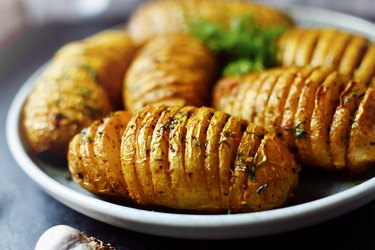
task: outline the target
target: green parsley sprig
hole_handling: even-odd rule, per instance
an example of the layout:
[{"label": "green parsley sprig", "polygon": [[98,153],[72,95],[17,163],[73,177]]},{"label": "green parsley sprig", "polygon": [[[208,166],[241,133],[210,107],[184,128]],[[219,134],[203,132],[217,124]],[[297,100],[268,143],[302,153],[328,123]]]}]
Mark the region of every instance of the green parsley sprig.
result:
[{"label": "green parsley sprig", "polygon": [[211,50],[216,53],[220,54],[224,61],[223,70],[223,75],[240,75],[255,71],[260,70],[278,65],[277,54],[277,40],[283,33],[287,29],[283,26],[274,26],[266,28],[261,28],[257,26],[251,16],[241,16],[239,17],[233,17],[228,27],[224,27],[216,23],[201,19],[195,20],[189,23],[189,30],[191,34],[200,40]]}]

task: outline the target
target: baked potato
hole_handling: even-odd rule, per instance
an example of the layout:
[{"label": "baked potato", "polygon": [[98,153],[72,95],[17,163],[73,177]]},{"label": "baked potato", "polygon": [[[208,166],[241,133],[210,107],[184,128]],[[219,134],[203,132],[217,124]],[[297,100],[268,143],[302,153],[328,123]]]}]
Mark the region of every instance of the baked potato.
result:
[{"label": "baked potato", "polygon": [[225,27],[229,26],[232,18],[237,16],[251,15],[258,26],[263,27],[277,25],[292,26],[292,21],[288,16],[280,11],[259,4],[246,1],[236,0],[232,1],[228,0],[157,0],[155,1],[149,1],[142,5],[131,17],[126,28],[130,35],[137,44],[143,44],[153,37],[160,35],[187,33],[189,23],[202,19],[223,25]]},{"label": "baked potato", "polygon": [[278,42],[279,51],[278,52],[278,58],[283,66],[289,66],[294,65],[303,67],[307,65],[316,66],[323,66],[335,68],[341,74],[353,76],[354,80],[368,84],[375,76],[375,44],[370,42],[365,38],[361,36],[341,31],[331,28],[307,28],[297,27],[287,30],[281,37]]},{"label": "baked potato", "polygon": [[62,47],[43,71],[36,83],[23,108],[23,118],[22,123],[26,136],[33,151],[38,153],[47,152],[66,158],[67,151],[69,142],[75,134],[95,120],[107,115],[115,108],[122,107],[122,79],[135,51],[135,47],[126,33],[122,31],[104,31],[82,40],[70,43]]},{"label": "baked potato", "polygon": [[215,87],[213,101],[213,106],[219,110],[242,117],[248,121],[264,127],[278,135],[295,154],[301,164],[328,169],[347,169],[353,173],[361,173],[375,163],[374,125],[375,120],[374,107],[374,87],[369,87],[363,82],[359,82],[339,73],[332,68],[307,66],[302,68],[298,67],[288,67],[269,70],[239,77],[225,77],[220,80]]},{"label": "baked potato", "polygon": [[[246,212],[270,209],[284,205],[293,193],[298,181],[299,166],[285,145],[273,134],[258,126],[249,124],[244,120],[207,107],[198,108],[191,106],[161,106],[154,107],[147,106],[134,115],[129,122],[126,114],[121,111],[104,119],[109,131],[116,131],[107,137],[100,132],[103,122],[97,121],[71,141],[69,153],[69,168],[75,180],[82,186],[92,192],[101,195],[108,195],[108,183],[119,183],[123,177],[123,190],[114,187],[112,194],[130,200],[147,207],[163,207],[183,211],[193,211],[226,213],[229,209],[233,212]],[[96,159],[96,151],[104,152],[102,156],[115,164],[115,169],[110,176],[105,172],[112,169]],[[110,140],[106,147],[100,140]],[[117,170],[121,161],[122,173]],[[103,145],[100,150],[96,150],[97,145]],[[119,135],[125,127],[122,137]],[[122,128],[116,130],[116,126]]]},{"label": "baked potato", "polygon": [[207,105],[210,94],[209,92],[213,84],[216,73],[215,58],[198,40],[186,34],[168,35],[161,37],[154,38],[139,51],[131,64],[126,74],[124,82],[124,99],[125,105],[130,111],[135,112],[145,106],[150,105],[158,106],[163,104],[172,105],[191,105],[198,106]]}]

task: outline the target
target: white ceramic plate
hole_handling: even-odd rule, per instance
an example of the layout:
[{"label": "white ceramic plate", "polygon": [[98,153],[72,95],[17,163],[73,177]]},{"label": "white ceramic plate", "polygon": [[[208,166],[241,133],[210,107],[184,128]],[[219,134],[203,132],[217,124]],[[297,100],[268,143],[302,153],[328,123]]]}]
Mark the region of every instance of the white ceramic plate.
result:
[{"label": "white ceramic plate", "polygon": [[[49,194],[66,205],[79,212],[98,220],[120,227],[140,232],[157,235],[186,238],[215,239],[236,238],[265,235],[283,232],[308,226],[324,221],[348,212],[365,204],[375,199],[375,171],[354,179],[344,174],[335,174],[309,170],[304,170],[301,176],[300,184],[295,194],[295,198],[288,207],[260,212],[240,214],[206,215],[196,215],[149,211],[111,203],[100,199],[87,192],[72,181],[68,181],[66,177],[68,172],[64,163],[48,164],[29,154],[27,146],[20,131],[20,115],[23,104],[41,70],[29,78],[19,91],[10,108],[7,120],[7,137],[9,146],[14,157],[23,170]],[[287,9],[299,24],[309,26],[335,26],[339,28],[361,33],[373,40],[375,35],[375,25],[364,20],[334,12],[302,7],[292,7]]]}]

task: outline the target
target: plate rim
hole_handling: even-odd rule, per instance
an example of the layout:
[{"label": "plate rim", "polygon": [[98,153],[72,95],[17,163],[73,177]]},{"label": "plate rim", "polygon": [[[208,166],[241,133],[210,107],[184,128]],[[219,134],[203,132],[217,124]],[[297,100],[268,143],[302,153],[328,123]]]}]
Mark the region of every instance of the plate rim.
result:
[{"label": "plate rim", "polygon": [[[19,133],[19,123],[24,103],[27,97],[35,83],[35,79],[39,76],[44,66],[42,66],[29,77],[18,91],[12,102],[7,115],[6,126],[6,135],[8,146],[14,159],[24,172],[49,194],[67,206],[94,219],[126,229],[154,235],[196,239],[229,239],[260,236],[284,232],[313,225],[341,215],[359,207],[375,199],[375,177],[348,189],[319,199],[291,206],[258,212],[238,214],[202,215],[180,214],[150,211],[115,204],[93,197],[84,194],[70,188],[50,177],[31,160],[22,144],[21,137]],[[323,13],[335,14],[347,18],[354,18],[366,23],[375,30],[375,24],[359,18],[337,12],[308,7],[296,6],[288,9],[296,11],[301,9]]]}]

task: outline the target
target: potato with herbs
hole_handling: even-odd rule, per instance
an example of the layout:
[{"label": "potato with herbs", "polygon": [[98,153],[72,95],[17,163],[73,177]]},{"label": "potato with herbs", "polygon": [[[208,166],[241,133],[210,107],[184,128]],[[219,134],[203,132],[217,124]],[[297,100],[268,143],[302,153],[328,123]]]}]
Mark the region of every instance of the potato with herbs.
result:
[{"label": "potato with herbs", "polygon": [[289,29],[279,40],[278,44],[279,46],[278,56],[282,65],[287,66],[293,65],[302,66],[310,65],[313,66],[326,66],[334,68],[340,73],[346,75],[352,75],[354,79],[367,84],[375,78],[375,44],[370,42],[365,38],[361,36],[341,31],[331,28],[303,28],[299,27],[297,28]]},{"label": "potato with herbs", "polygon": [[109,198],[122,199],[126,198],[128,193],[126,183],[122,171],[120,159],[120,144],[123,133],[131,117],[130,111],[117,111],[102,119],[94,121],[89,127],[84,129],[79,133],[74,136],[69,145],[68,160],[68,164],[71,175],[74,180],[83,187],[93,193]]},{"label": "potato with herbs", "polygon": [[149,1],[142,5],[131,17],[126,29],[137,44],[143,44],[155,36],[170,34],[188,33],[190,23],[201,20],[204,20],[222,25],[226,27],[230,27],[233,17],[248,16],[253,17],[257,25],[261,27],[267,27],[276,25],[291,26],[292,22],[288,16],[280,11],[259,4],[246,1],[236,0],[232,1],[226,0],[158,0],[154,1]]},{"label": "potato with herbs", "polygon": [[[149,106],[140,110],[127,124],[127,118],[122,121],[121,130],[126,126],[120,143],[119,136],[120,130],[116,131],[115,135],[111,140],[115,144],[108,144],[101,149],[105,152],[111,152],[114,145],[116,152],[110,153],[105,157],[115,163],[118,181],[109,181],[106,171],[111,170],[95,159],[95,147],[107,137],[100,135],[100,122],[95,122],[81,134],[76,136],[70,145],[69,158],[69,166],[75,180],[86,189],[97,194],[105,194],[97,188],[107,186],[107,182],[119,183],[122,177],[127,191],[123,191],[126,197],[148,208],[164,207],[184,211],[188,210],[193,211],[226,213],[229,209],[233,212],[245,212],[265,210],[282,206],[287,202],[297,185],[299,168],[293,156],[276,136],[260,127],[249,124],[244,120],[207,107],[198,108],[190,106],[163,106],[154,107]],[[120,120],[112,115],[104,119],[110,127],[120,125]],[[115,195],[121,196],[120,189],[116,189]],[[117,171],[121,161],[122,173]],[[112,118],[117,120],[109,125]],[[120,111],[117,115],[124,115]]]},{"label": "potato with herbs", "polygon": [[319,67],[290,67],[288,68],[280,68],[238,77],[224,77],[218,83],[214,92],[214,107],[218,109],[240,117],[273,131],[294,151],[297,157],[302,164],[328,169],[347,169],[353,173],[360,173],[375,164],[375,137],[374,88],[368,86],[363,82],[354,81],[331,68]]},{"label": "potato with herbs", "polygon": [[55,154],[65,158],[70,140],[75,134],[95,120],[107,115],[115,108],[121,107],[122,101],[122,79],[135,51],[133,44],[127,34],[121,31],[104,31],[82,40],[69,43],[60,49],[43,71],[37,80],[34,88],[28,98],[23,109],[23,117],[22,124],[27,138],[33,151],[38,153],[47,152]]},{"label": "potato with herbs", "polygon": [[146,105],[191,105],[198,106],[207,105],[210,94],[210,90],[213,83],[216,72],[215,58],[199,41],[188,35],[180,34],[182,35],[168,35],[153,39],[143,47],[137,54],[130,66],[125,77],[124,84],[124,98],[125,106],[134,113]]}]

